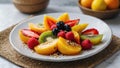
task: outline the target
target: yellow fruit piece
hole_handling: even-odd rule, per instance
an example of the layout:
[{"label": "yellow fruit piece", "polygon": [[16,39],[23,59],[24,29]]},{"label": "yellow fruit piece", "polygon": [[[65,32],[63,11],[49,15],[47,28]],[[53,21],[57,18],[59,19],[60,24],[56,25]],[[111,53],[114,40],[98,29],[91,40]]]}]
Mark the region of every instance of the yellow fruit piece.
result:
[{"label": "yellow fruit piece", "polygon": [[91,8],[91,3],[92,5],[93,0],[81,0],[80,4],[85,7],[87,8]]},{"label": "yellow fruit piece", "polygon": [[44,26],[47,30],[50,30],[51,24],[56,24],[57,20],[54,18],[50,16],[45,15],[44,18],[43,22]]},{"label": "yellow fruit piece", "polygon": [[67,40],[61,37],[59,37],[57,45],[58,45],[58,50],[63,54],[68,55],[72,55],[79,54],[80,53],[82,48],[81,47],[81,46],[77,44],[71,45],[67,42]]},{"label": "yellow fruit piece", "polygon": [[74,35],[74,37],[76,41],[76,42],[80,44],[80,36],[78,32],[74,31],[72,31]]},{"label": "yellow fruit piece", "polygon": [[86,23],[82,23],[84,24],[79,24],[72,27],[72,31],[76,31],[76,32],[80,33],[89,25]]},{"label": "yellow fruit piece", "polygon": [[65,22],[69,20],[69,14],[68,13],[64,13],[58,17],[57,21],[61,21]]},{"label": "yellow fruit piece", "polygon": [[106,10],[107,6],[107,5],[104,0],[93,0],[91,8],[92,8],[92,10],[98,11],[102,11]]},{"label": "yellow fruit piece", "polygon": [[30,38],[24,35],[23,34],[21,30],[19,30],[19,36],[21,40],[25,43],[27,43],[27,42],[29,39]]},{"label": "yellow fruit piece", "polygon": [[30,29],[30,30],[34,31],[38,33],[43,33],[41,32],[47,31],[47,29],[43,27],[39,27],[32,23],[29,23],[28,25]]},{"label": "yellow fruit piece", "polygon": [[104,0],[107,5],[107,8],[110,9],[118,9],[120,4],[120,0]]},{"label": "yellow fruit piece", "polygon": [[34,47],[34,49],[37,53],[45,55],[49,55],[57,51],[57,39],[55,39],[55,40],[50,42],[46,42]]}]

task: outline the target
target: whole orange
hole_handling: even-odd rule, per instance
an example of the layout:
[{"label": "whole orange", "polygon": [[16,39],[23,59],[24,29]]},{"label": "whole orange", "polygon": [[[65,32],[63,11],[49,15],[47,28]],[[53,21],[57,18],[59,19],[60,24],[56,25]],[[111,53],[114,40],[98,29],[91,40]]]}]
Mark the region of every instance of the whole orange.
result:
[{"label": "whole orange", "polygon": [[119,4],[120,4],[119,0],[104,0],[107,5],[107,8],[110,9],[115,9],[119,8]]},{"label": "whole orange", "polygon": [[91,3],[92,5],[93,0],[81,0],[80,4],[85,7],[87,8],[91,8]]}]

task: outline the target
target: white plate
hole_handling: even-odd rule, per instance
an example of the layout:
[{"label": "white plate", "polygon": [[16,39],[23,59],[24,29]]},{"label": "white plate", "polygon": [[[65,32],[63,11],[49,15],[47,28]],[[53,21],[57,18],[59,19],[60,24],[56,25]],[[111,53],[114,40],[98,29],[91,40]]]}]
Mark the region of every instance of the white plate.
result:
[{"label": "white plate", "polygon": [[[84,15],[77,13],[69,13],[71,19],[75,19],[80,18],[80,23],[89,23],[89,26],[86,28],[92,28],[90,27],[94,28],[93,27],[98,29],[101,35],[102,34],[104,35],[102,41],[103,42],[93,48],[92,50],[85,51],[84,50],[81,54],[72,56],[60,56],[56,58],[57,57],[42,55],[38,54],[29,49],[28,47],[24,46],[24,45],[19,38],[18,33],[19,29],[28,28],[28,23],[32,22],[33,23],[39,23],[43,21],[43,17],[44,15],[42,15],[36,16],[21,23],[15,26],[11,32],[9,38],[10,42],[14,49],[20,53],[21,54],[28,57],[39,60],[45,61],[60,62],[66,61],[70,61],[86,58],[96,54],[106,48],[109,44],[111,42],[112,34],[111,30],[107,24],[103,21],[94,17],[86,15]],[[48,15],[58,18],[57,17],[61,14],[63,13],[61,13],[52,13],[48,14],[45,15]]]}]

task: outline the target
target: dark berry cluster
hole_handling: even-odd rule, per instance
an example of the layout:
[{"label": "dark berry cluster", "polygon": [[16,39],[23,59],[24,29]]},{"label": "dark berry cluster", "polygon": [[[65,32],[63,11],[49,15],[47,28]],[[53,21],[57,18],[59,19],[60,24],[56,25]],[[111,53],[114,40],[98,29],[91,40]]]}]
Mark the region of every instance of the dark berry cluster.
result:
[{"label": "dark berry cluster", "polygon": [[61,30],[69,32],[70,30],[71,32],[71,27],[69,25],[65,24],[64,23],[63,21],[59,21],[56,25],[57,27],[52,30],[53,33],[56,37],[57,35]]}]

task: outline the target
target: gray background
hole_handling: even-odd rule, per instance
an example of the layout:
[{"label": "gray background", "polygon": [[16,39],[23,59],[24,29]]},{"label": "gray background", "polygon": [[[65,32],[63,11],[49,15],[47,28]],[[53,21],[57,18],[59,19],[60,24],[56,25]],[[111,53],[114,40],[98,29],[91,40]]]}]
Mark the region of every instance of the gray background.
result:
[{"label": "gray background", "polygon": [[[78,0],[50,0],[50,5],[56,5],[65,6],[63,5],[70,6],[77,6],[77,4]],[[8,3],[12,3],[12,0],[0,0],[0,4],[5,3],[3,4]],[[69,1],[69,2],[68,3],[68,1]]]}]

